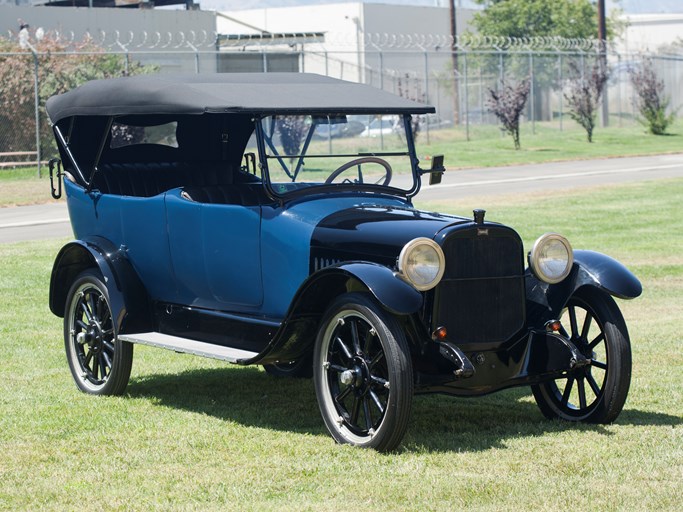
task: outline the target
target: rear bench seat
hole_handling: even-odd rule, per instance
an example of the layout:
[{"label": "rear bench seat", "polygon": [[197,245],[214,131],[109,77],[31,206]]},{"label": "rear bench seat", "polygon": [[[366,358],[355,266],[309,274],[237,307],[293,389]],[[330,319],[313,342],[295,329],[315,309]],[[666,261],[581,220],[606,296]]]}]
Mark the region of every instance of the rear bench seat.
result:
[{"label": "rear bench seat", "polygon": [[232,181],[232,172],[228,164],[224,162],[144,162],[142,163],[110,163],[102,164],[93,178],[93,188],[97,189],[104,194],[109,194],[142,197],[150,197],[181,186],[204,186],[227,185]]}]

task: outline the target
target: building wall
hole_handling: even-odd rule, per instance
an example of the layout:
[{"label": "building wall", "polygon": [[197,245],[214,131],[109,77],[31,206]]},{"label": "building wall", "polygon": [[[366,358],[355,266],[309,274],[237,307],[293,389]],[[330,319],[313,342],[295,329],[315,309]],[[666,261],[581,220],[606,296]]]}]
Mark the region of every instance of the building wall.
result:
[{"label": "building wall", "polygon": [[[222,34],[256,34],[260,31],[275,33],[306,33],[325,32],[325,44],[306,45],[305,50],[320,52],[319,58],[313,55],[302,64],[305,71],[334,75],[351,80],[359,80],[362,76],[361,70],[363,55],[358,50],[362,45],[362,35],[363,3],[341,3],[335,4],[256,9],[224,12],[231,20],[219,15],[217,19],[217,31]],[[284,52],[291,52],[297,49],[284,45],[278,49]],[[244,47],[245,54],[251,51],[258,52],[257,47]]]},{"label": "building wall", "polygon": [[[333,4],[270,8],[223,12],[232,21],[218,16],[217,29],[220,34],[241,34],[258,33],[257,29],[275,33],[289,32],[304,33],[325,32],[325,41],[321,44],[305,44],[307,56],[303,64],[305,70],[372,84],[383,87],[386,74],[394,76],[406,69],[417,70],[412,74],[419,74],[424,68],[423,55],[419,53],[419,41],[425,42],[432,53],[434,45],[428,36],[436,35],[442,38],[450,34],[449,9],[444,7],[434,7],[354,3]],[[459,8],[457,19],[458,30],[465,32],[474,11]],[[444,66],[449,59],[448,54],[443,54]],[[413,42],[409,43],[407,36],[414,37]]]},{"label": "building wall", "polygon": [[619,50],[629,53],[636,52],[656,52],[661,47],[683,39],[683,14],[643,14],[626,16],[625,20],[628,24],[624,35],[618,45]]}]

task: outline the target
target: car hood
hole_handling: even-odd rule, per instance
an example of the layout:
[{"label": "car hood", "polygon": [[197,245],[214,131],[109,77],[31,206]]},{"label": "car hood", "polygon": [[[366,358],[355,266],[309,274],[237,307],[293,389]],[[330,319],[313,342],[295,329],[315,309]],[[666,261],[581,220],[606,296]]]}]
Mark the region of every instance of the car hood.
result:
[{"label": "car hood", "polygon": [[409,207],[391,206],[374,206],[362,205],[338,211],[322,219],[314,230],[311,242],[311,252],[312,264],[316,269],[343,261],[356,260],[365,260],[393,266],[403,246],[409,241],[418,237],[425,237],[433,239],[440,230],[449,225],[471,222],[471,219],[417,210]]}]

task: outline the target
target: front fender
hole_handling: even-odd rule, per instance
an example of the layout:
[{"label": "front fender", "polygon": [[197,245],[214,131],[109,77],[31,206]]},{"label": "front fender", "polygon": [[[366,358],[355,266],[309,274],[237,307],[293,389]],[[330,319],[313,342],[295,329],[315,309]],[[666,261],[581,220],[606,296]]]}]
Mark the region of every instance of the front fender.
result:
[{"label": "front fender", "polygon": [[409,284],[400,278],[391,270],[385,266],[379,264],[363,262],[350,262],[327,268],[320,271],[322,279],[327,279],[336,274],[349,278],[354,278],[364,285],[367,289],[381,304],[384,308],[395,314],[402,315],[407,315],[417,312],[423,304],[423,297],[421,293]]},{"label": "front fender", "polygon": [[327,267],[313,274],[301,285],[294,298],[285,319],[269,345],[257,357],[239,362],[243,364],[264,364],[280,361],[295,360],[310,350],[316,338],[319,322],[331,301],[341,294],[351,292],[369,292],[388,311],[397,315],[411,315],[422,307],[423,297],[421,293],[394,274],[392,270],[380,264],[364,262],[348,262]]},{"label": "front fender", "polygon": [[597,287],[612,295],[622,299],[631,299],[640,296],[642,292],[642,286],[637,277],[620,262],[604,254],[593,251],[583,250],[576,250],[574,254],[574,259],[579,271],[576,278],[575,289],[581,286],[589,284]]},{"label": "front fender", "polygon": [[117,248],[108,240],[101,237],[89,237],[85,239],[73,241],[65,245],[56,257],[51,276],[49,300],[50,310],[57,316],[64,317],[67,294],[78,274],[89,268],[95,268],[99,270],[107,287],[112,313],[118,333],[151,331],[151,319],[148,296],[145,289],[122,248]]},{"label": "front fender", "polygon": [[578,289],[584,286],[593,286],[609,294],[622,299],[630,299],[638,297],[642,292],[642,286],[638,278],[621,263],[607,255],[592,251],[584,250],[574,250],[574,265],[570,274],[565,280],[554,285],[542,282],[527,270],[526,276],[527,308],[530,323],[544,322],[558,317],[569,299]]}]

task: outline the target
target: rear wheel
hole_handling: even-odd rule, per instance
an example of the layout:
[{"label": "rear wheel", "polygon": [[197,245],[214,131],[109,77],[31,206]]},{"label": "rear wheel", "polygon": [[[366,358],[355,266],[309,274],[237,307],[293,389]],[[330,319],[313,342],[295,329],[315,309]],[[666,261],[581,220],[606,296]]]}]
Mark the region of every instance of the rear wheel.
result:
[{"label": "rear wheel", "polygon": [[84,392],[97,395],[119,395],[123,393],[128,383],[132,366],[133,350],[132,344],[118,340],[111,311],[108,292],[99,273],[92,270],[86,270],[77,277],[67,296],[64,320],[64,335],[66,354],[71,372],[78,388]]},{"label": "rear wheel", "polygon": [[621,411],[626,400],[630,384],[631,372],[631,351],[627,328],[619,309],[612,297],[601,291],[588,287],[571,297],[561,319],[563,325],[571,330],[565,333],[586,358],[590,360],[590,364],[569,373],[566,377],[531,387],[541,412],[550,419],[559,418],[570,421],[580,421],[592,423],[609,423],[615,420]]},{"label": "rear wheel", "polygon": [[341,296],[330,305],[323,319],[315,345],[313,370],[316,393],[322,416],[329,431],[337,442],[386,451],[394,449],[401,441],[407,428],[412,403],[413,389],[412,364],[406,338],[397,320],[386,312],[371,298],[363,294],[351,293]]}]

